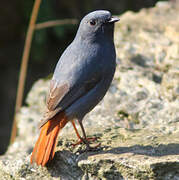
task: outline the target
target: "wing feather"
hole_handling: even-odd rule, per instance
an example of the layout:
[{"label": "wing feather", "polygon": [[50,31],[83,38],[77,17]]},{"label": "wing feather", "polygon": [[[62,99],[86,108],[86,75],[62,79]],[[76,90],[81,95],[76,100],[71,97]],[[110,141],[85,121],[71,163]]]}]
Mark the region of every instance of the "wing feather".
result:
[{"label": "wing feather", "polygon": [[61,84],[59,85],[54,79],[52,80],[51,80],[50,84],[50,88],[49,92],[47,96],[47,100],[46,102],[48,110],[52,111],[55,110],[55,109],[58,105],[59,103],[62,99],[67,93],[69,90],[69,84],[67,83]]}]

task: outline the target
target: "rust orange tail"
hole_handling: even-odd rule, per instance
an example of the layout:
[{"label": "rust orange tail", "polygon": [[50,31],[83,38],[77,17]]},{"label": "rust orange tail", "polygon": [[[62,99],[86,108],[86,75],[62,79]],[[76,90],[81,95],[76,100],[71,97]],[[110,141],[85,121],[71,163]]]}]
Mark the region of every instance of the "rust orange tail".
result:
[{"label": "rust orange tail", "polygon": [[38,165],[40,165],[45,166],[48,161],[52,160],[55,154],[55,150],[57,142],[57,137],[59,132],[66,124],[68,122],[64,112],[61,112],[56,115],[45,124],[41,127],[41,129],[39,137],[36,143],[32,153],[30,163],[35,163]]}]

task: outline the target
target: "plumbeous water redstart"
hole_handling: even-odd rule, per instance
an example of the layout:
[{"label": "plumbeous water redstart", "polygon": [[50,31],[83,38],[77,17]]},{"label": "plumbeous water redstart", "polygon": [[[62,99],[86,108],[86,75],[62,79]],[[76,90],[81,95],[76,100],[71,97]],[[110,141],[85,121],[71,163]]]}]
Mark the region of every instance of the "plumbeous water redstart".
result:
[{"label": "plumbeous water redstart", "polygon": [[[106,93],[110,85],[113,78],[116,66],[116,57],[115,48],[113,40],[114,32],[114,23],[120,20],[116,17],[112,17],[110,12],[105,10],[98,10],[88,14],[82,19],[75,37],[71,44],[66,49],[57,63],[53,77],[50,83],[50,86],[46,104],[47,108],[46,112],[40,126],[41,130],[39,137],[36,143],[31,156],[31,163],[35,163],[39,165],[45,166],[47,162],[53,159],[57,142],[57,137],[60,130],[65,126],[67,122],[71,121],[77,135],[81,142],[85,143],[89,149],[89,141],[93,138],[87,138],[82,122],[84,116],[94,108],[102,99]],[[75,119],[78,121],[83,133],[83,137],[80,136],[75,125]]]}]

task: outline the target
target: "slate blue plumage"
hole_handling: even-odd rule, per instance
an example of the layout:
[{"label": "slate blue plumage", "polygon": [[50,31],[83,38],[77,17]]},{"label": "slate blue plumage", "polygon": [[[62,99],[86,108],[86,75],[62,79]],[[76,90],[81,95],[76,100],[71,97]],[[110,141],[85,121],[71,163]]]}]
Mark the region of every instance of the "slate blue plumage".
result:
[{"label": "slate blue plumage", "polygon": [[[69,87],[69,90],[64,96],[58,104],[57,107],[63,110],[65,109],[66,114],[69,118],[73,118],[82,119],[85,115],[87,113],[96,106],[96,105],[104,96],[110,85],[114,75],[116,64],[116,55],[113,40],[114,23],[117,19],[111,22],[107,22],[111,19],[111,13],[107,11],[98,10],[100,11],[95,11],[89,14],[83,18],[80,24],[78,31],[74,40],[64,52],[59,60],[55,70],[54,75],[52,79],[58,83],[58,86],[68,83]],[[91,21],[95,21],[95,25],[90,24]]]},{"label": "slate blue plumage", "polygon": [[50,90],[48,94],[47,101],[47,111],[44,116],[40,124],[40,127],[44,125],[47,121],[53,117],[58,113],[64,111],[67,116],[69,120],[77,119],[82,127],[81,122],[85,115],[95,107],[102,99],[106,93],[110,85],[113,78],[116,66],[116,56],[114,44],[113,40],[114,30],[114,23],[118,21],[119,19],[115,17],[112,17],[110,12],[105,10],[100,10],[89,13],[82,19],[75,37],[71,44],[68,46],[60,58],[55,69],[53,77],[51,81]]},{"label": "slate blue plumage", "polygon": [[[47,99],[47,109],[40,126],[41,127],[41,131],[32,153],[30,162],[39,165],[45,166],[47,162],[53,159],[57,142],[57,137],[60,130],[70,121],[71,121],[79,141],[75,145],[82,143],[86,144],[86,150],[92,150],[100,146],[90,147],[90,141],[94,141],[96,138],[87,137],[82,123],[83,117],[99,103],[106,93],[110,85],[114,75],[116,64],[116,54],[113,39],[114,27],[114,23],[120,19],[112,17],[110,12],[102,10],[90,13],[83,18],[81,22],[76,36],[71,44],[69,45],[60,58],[58,62],[52,79],[50,83],[50,87]],[[76,127],[74,119],[77,119],[82,131],[83,136],[82,138]]]}]

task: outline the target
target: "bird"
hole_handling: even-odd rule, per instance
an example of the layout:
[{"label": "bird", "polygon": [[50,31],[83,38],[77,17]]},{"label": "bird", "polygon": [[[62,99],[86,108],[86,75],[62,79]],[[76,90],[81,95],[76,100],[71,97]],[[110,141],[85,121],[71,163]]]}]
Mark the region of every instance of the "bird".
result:
[{"label": "bird", "polygon": [[[61,56],[57,64],[52,78],[50,82],[49,89],[46,100],[46,109],[43,117],[40,123],[40,134],[36,142],[30,158],[30,164],[36,163],[38,165],[44,166],[54,158],[57,141],[57,137],[61,129],[69,122],[71,122],[73,126],[79,141],[77,144],[84,143],[89,150],[91,138],[87,137],[82,121],[87,113],[91,111],[103,98],[109,88],[115,73],[116,65],[116,55],[114,43],[114,25],[120,18],[112,16],[110,12],[106,10],[96,10],[86,15],[81,21],[75,37],[69,46],[65,50]],[[75,123],[79,123],[83,137],[82,138],[77,129]]]}]

